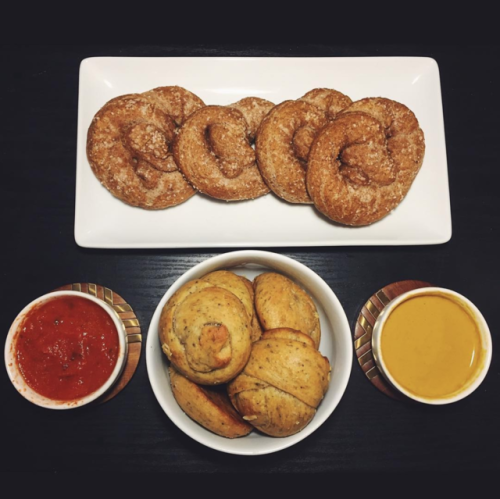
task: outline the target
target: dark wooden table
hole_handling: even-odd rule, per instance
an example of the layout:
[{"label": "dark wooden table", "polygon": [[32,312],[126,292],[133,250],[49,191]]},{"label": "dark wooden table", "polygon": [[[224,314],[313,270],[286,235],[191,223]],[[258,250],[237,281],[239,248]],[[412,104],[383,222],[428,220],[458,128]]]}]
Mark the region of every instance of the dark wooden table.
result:
[{"label": "dark wooden table", "polygon": [[[4,179],[1,184],[2,222],[2,300],[1,329],[4,338],[14,317],[29,301],[59,286],[76,281],[102,283],[120,293],[133,305],[146,333],[152,315],[161,297],[174,280],[195,264],[224,250],[91,250],[78,247],[73,238],[78,78],[79,61],[88,56],[355,56],[410,55],[434,57],[440,66],[443,99],[454,233],[450,242],[441,246],[403,247],[270,248],[305,263],[327,281],[339,298],[352,325],[363,302],[382,285],[402,279],[419,279],[462,292],[480,308],[492,330],[494,348],[500,338],[498,312],[500,236],[499,198],[500,110],[497,94],[500,77],[500,47],[407,46],[270,46],[247,48],[240,46],[198,46],[144,47],[117,46],[107,47],[2,47],[0,54],[3,71],[0,81],[1,123],[0,146]],[[355,361],[346,393],[338,407],[322,427],[298,445],[275,454],[254,458],[226,455],[207,448],[190,439],[172,424],[159,406],[149,385],[144,355],[133,381],[117,398],[101,406],[61,412],[45,410],[31,405],[14,391],[6,374],[0,375],[2,446],[0,470],[49,471],[153,470],[160,471],[216,472],[239,471],[282,472],[500,469],[500,360],[494,351],[490,372],[475,394],[453,406],[427,407],[396,402],[378,392],[365,378]]]}]

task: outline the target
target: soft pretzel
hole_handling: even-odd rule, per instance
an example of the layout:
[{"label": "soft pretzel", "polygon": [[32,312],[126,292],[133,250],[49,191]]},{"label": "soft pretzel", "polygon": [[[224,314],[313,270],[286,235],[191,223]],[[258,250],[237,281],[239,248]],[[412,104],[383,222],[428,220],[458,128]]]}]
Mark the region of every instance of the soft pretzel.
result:
[{"label": "soft pretzel", "polygon": [[308,203],[312,202],[307,192],[305,183],[308,157],[311,144],[319,130],[327,124],[327,117],[321,109],[314,105],[302,100],[286,101],[273,108],[264,119],[257,133],[256,142],[256,151],[259,168],[267,184],[276,195],[292,203]]},{"label": "soft pretzel", "polygon": [[336,120],[323,129],[314,142],[309,157],[309,165],[307,177],[307,189],[317,209],[331,219],[344,224],[357,226],[370,224],[383,218],[400,203],[407,193],[422,164],[425,150],[424,135],[414,114],[404,105],[388,99],[380,98],[367,98],[354,103],[339,114]]},{"label": "soft pretzel", "polygon": [[243,114],[248,126],[248,136],[250,141],[253,142],[255,138],[258,129],[263,119],[275,105],[271,101],[256,97],[248,97],[228,106],[229,107],[237,109]]},{"label": "soft pretzel", "polygon": [[87,155],[92,169],[99,181],[115,196],[131,205],[149,209],[159,209],[177,205],[193,196],[195,192],[179,171],[172,155],[171,146],[178,126],[192,110],[205,106],[203,102],[192,93],[179,87],[164,87],[142,94],[124,95],[111,100],[100,109],[94,118],[88,132],[87,145]]},{"label": "soft pretzel", "polygon": [[226,289],[216,287],[211,283],[202,279],[189,282],[179,289],[169,300],[163,310],[160,318],[159,333],[163,351],[178,371],[195,383],[206,384],[217,384],[224,383],[235,377],[243,368],[249,357],[251,348],[250,333],[250,318],[241,300],[234,294]]},{"label": "soft pretzel", "polygon": [[300,99],[316,106],[322,109],[330,120],[334,120],[338,113],[350,105],[352,101],[349,97],[338,91],[333,89],[321,88],[317,88],[308,92],[302,97]]},{"label": "soft pretzel", "polygon": [[154,101],[164,113],[169,115],[174,121],[179,128],[191,114],[197,110],[205,106],[204,102],[197,96],[191,92],[179,86],[165,86],[163,87],[158,87],[152,90],[143,93],[142,95],[150,100]]},{"label": "soft pretzel", "polygon": [[262,178],[256,164],[254,151],[250,144],[248,136],[248,125],[243,114],[237,109],[231,107],[217,106],[207,106],[193,113],[187,120],[179,132],[174,145],[174,155],[177,163],[185,176],[197,190],[212,197],[228,201],[233,201],[257,198],[270,192]]}]

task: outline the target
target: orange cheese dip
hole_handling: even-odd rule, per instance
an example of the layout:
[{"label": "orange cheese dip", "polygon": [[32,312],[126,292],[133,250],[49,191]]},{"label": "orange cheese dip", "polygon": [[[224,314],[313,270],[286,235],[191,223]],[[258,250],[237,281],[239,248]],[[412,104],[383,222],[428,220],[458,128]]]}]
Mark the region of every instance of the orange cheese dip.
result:
[{"label": "orange cheese dip", "polygon": [[395,381],[414,395],[424,398],[444,398],[455,395],[473,381],[478,372],[484,357],[479,329],[475,321],[468,311],[458,303],[446,297],[438,295],[421,295],[404,301],[392,311],[383,327],[381,338],[381,352],[386,368]]}]

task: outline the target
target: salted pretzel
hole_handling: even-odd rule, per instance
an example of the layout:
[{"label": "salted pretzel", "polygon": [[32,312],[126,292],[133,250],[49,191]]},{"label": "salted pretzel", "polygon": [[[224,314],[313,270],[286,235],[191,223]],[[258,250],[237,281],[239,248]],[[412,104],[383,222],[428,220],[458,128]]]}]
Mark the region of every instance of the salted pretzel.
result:
[{"label": "salted pretzel", "polygon": [[193,196],[195,192],[179,171],[172,154],[171,147],[178,128],[191,112],[204,106],[203,101],[190,92],[180,87],[161,87],[142,94],[131,94],[118,97],[105,104],[94,117],[88,132],[87,143],[87,154],[91,168],[103,186],[115,196],[131,205],[149,209],[160,209],[178,205]]},{"label": "salted pretzel", "polygon": [[264,119],[257,133],[256,142],[256,151],[259,168],[264,179],[273,192],[281,198],[292,203],[312,203],[306,189],[306,176],[308,156],[310,147],[317,133],[326,125],[328,121],[324,111],[314,105],[302,100],[286,101],[274,107]]},{"label": "salted pretzel", "polygon": [[228,201],[236,201],[256,198],[268,193],[269,189],[263,181],[256,163],[255,154],[249,139],[250,131],[246,120],[242,112],[233,107],[215,106],[206,106],[193,113],[184,124],[176,138],[174,145],[174,157],[181,171],[193,186],[201,192],[215,198]]},{"label": "salted pretzel", "polygon": [[308,191],[317,209],[331,219],[344,224],[356,226],[371,224],[383,218],[400,203],[407,193],[422,164],[425,150],[424,135],[413,112],[402,104],[385,98],[366,98],[354,103],[338,114],[337,118],[318,134],[310,151],[307,178]]},{"label": "salted pretzel", "polygon": [[152,90],[143,93],[142,96],[147,98],[157,104],[163,112],[171,117],[175,123],[179,128],[191,114],[205,105],[203,101],[197,96],[191,92],[179,86],[165,86],[163,87],[158,87]]},{"label": "salted pretzel", "polygon": [[308,92],[302,97],[299,99],[315,105],[324,111],[329,119],[332,120],[344,109],[350,105],[352,101],[348,96],[334,89],[318,88]]},{"label": "salted pretzel", "polygon": [[258,129],[262,121],[275,105],[268,100],[256,97],[248,97],[242,99],[235,103],[227,106],[238,110],[243,114],[248,126],[248,134],[249,140],[253,143]]}]

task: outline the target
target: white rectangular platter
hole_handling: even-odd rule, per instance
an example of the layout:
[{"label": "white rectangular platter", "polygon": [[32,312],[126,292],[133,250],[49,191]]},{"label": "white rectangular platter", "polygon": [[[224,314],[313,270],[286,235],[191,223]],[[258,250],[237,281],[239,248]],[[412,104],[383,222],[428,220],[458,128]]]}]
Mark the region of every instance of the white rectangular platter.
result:
[{"label": "white rectangular platter", "polygon": [[[439,70],[434,59],[415,57],[353,58],[125,58],[100,57],[86,59],[81,62],[78,119],[75,234],[77,245],[94,248],[179,248],[386,245],[423,245],[446,243],[451,237],[452,231],[444,128]],[[94,115],[107,101],[119,95],[143,92],[159,86],[181,85],[196,94],[208,104],[226,105],[248,96],[262,97],[275,103],[298,98],[313,88],[324,87],[339,90],[355,100],[365,97],[387,97],[407,105],[416,115],[425,134],[426,150],[423,166],[404,201],[385,219],[370,226],[355,228],[341,226],[330,222],[309,205],[294,205],[282,201],[272,194],[251,201],[224,203],[198,194],[179,206],[158,211],[149,211],[129,206],[112,196],[98,181],[91,170],[86,155],[87,131]]]}]

